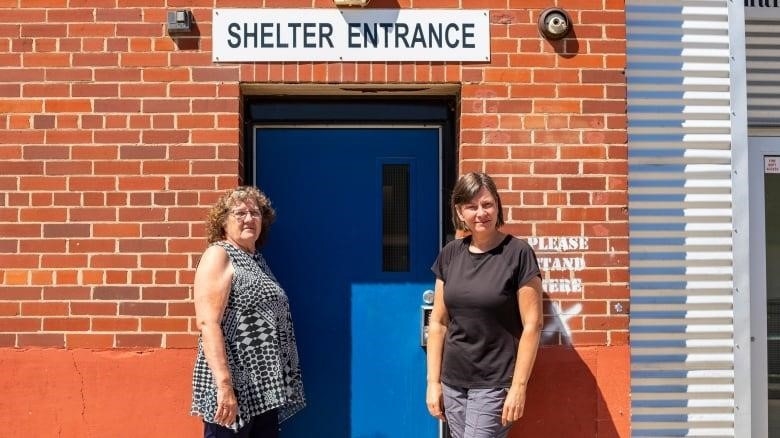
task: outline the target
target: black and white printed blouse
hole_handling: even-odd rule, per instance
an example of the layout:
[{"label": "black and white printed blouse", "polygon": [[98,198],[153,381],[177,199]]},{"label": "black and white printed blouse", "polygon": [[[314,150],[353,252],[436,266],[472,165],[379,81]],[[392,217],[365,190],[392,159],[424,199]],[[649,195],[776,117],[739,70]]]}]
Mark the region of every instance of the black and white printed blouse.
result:
[{"label": "black and white printed blouse", "polygon": [[[233,428],[240,428],[252,418],[273,409],[278,409],[280,423],[305,407],[305,402],[297,349],[287,296],[269,268],[262,255],[257,251],[252,255],[224,241],[215,243],[226,250],[234,270],[229,297],[221,324],[225,341],[225,351],[238,403],[238,420]],[[217,386],[203,352],[202,339],[199,338],[197,356],[193,374],[193,393],[191,414],[203,416],[204,421],[213,422],[217,407]]]}]

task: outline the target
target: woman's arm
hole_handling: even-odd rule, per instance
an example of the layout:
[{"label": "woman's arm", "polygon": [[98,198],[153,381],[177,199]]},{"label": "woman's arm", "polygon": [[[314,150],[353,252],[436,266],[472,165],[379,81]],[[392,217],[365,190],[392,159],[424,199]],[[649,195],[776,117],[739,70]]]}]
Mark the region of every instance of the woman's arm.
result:
[{"label": "woman's arm", "polygon": [[505,425],[521,418],[523,414],[526,396],[527,383],[530,377],[537,353],[540,339],[543,321],[542,298],[543,292],[541,278],[535,277],[518,290],[518,301],[523,328],[519,343],[512,383],[507,395],[502,414],[502,423]]},{"label": "woman's arm", "polygon": [[430,414],[435,417],[444,420],[441,382],[440,378],[444,339],[449,319],[444,299],[444,283],[442,279],[437,279],[435,284],[434,295],[434,304],[429,319],[427,342],[427,386],[426,403]]},{"label": "woman's arm", "polygon": [[195,274],[194,285],[194,297],[196,322],[201,333],[204,355],[215,379],[218,391],[218,403],[216,415],[214,421],[223,425],[230,424],[234,422],[237,411],[237,402],[232,385],[232,377],[228,366],[221,323],[230,291],[233,272],[226,250],[218,246],[211,246],[203,254]]}]

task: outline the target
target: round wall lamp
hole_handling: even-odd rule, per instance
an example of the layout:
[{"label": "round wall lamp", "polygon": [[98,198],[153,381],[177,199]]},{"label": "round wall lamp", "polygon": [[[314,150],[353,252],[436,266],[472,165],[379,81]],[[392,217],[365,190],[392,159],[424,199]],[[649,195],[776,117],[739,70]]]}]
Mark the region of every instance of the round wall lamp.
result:
[{"label": "round wall lamp", "polygon": [[543,10],[540,15],[538,21],[538,28],[540,32],[546,39],[555,40],[563,38],[568,35],[572,27],[571,18],[567,12],[560,8],[555,7]]}]

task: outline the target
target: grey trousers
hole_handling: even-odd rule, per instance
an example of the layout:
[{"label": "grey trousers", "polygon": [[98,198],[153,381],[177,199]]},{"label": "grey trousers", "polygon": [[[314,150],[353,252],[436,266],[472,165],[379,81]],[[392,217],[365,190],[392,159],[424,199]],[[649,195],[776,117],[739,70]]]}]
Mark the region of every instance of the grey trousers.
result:
[{"label": "grey trousers", "polygon": [[506,438],[512,425],[502,426],[501,421],[502,412],[508,389],[504,388],[472,389],[452,387],[442,383],[443,391],[444,411],[450,433],[452,438]]}]

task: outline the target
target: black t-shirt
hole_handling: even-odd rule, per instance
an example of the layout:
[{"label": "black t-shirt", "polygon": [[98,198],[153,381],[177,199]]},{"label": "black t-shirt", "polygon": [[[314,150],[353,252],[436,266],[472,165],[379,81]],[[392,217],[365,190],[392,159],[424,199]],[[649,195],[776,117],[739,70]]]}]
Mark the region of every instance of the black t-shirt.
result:
[{"label": "black t-shirt", "polygon": [[469,248],[471,237],[450,241],[440,252],[432,269],[437,278],[444,281],[444,299],[450,320],[445,337],[442,365],[441,381],[451,386],[466,388],[494,388],[511,386],[517,350],[522,328],[517,295],[518,289],[540,273],[535,253],[526,241],[508,235],[497,247],[485,253],[470,253]]}]

